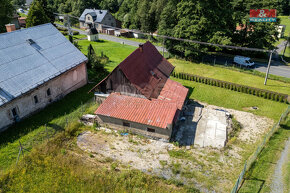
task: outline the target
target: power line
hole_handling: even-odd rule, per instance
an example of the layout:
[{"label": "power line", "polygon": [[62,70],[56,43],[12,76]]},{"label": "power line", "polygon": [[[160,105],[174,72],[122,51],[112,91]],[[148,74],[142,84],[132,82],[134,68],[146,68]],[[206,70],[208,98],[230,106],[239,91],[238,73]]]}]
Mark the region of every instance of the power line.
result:
[{"label": "power line", "polygon": [[[244,50],[251,51],[262,52],[266,52],[270,53],[265,79],[264,84],[266,85],[269,72],[271,63],[272,55],[275,51],[275,49],[271,50],[262,49],[256,48],[250,48],[237,46],[225,45],[211,43],[194,40],[185,39],[162,35],[154,35],[157,37],[163,38],[163,41],[165,41],[165,39],[168,39],[180,41],[191,43],[194,43],[203,45],[214,46],[232,49]],[[53,13],[57,15],[70,17],[78,19],[80,18],[78,17],[67,14],[55,13]],[[146,33],[142,32],[138,32],[128,29],[129,32],[133,32],[139,34],[147,35],[152,36],[153,34]],[[102,26],[117,30],[122,30],[122,28],[115,27],[107,25],[102,24]],[[69,25],[68,23],[69,30],[71,30],[70,27],[70,23],[68,18]],[[97,24],[97,22],[93,22],[91,23]],[[163,48],[164,50],[164,46],[163,44]],[[164,42],[163,43],[164,45]]]},{"label": "power line", "polygon": [[[250,48],[237,46],[225,45],[218,44],[193,40],[186,39],[173,37],[169,36],[161,35],[156,35],[154,36],[159,37],[164,39],[168,39],[180,41],[191,43],[201,44],[204,45],[221,47],[225,48],[234,49],[245,50],[249,51],[266,52],[270,53],[274,50],[270,50],[255,48]],[[68,16],[77,19],[79,19],[79,17],[73,16],[68,14],[54,13],[55,14],[61,16]],[[139,34],[147,35],[152,36],[152,34],[143,32],[138,32],[128,29],[129,32],[133,32]],[[118,30],[122,30],[122,28],[115,27],[108,25],[102,24],[102,26],[107,27]],[[91,22],[94,23],[98,23],[96,22]]]}]

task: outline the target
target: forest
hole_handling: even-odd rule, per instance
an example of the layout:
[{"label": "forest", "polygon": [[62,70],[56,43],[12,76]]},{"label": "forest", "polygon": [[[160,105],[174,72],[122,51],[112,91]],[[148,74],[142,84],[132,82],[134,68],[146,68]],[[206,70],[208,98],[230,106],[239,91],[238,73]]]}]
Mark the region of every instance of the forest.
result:
[{"label": "forest", "polygon": [[[165,35],[174,37],[226,45],[232,45],[268,49],[273,49],[278,35],[276,28],[279,23],[279,19],[275,22],[263,22],[261,23],[249,22],[249,13],[250,9],[259,9],[264,8],[277,10],[277,15],[289,15],[289,0],[263,0],[259,1],[249,0],[180,0],[85,0],[39,0],[50,12],[67,13],[79,17],[85,8],[108,9],[116,18],[122,22],[122,28],[139,29],[144,32],[152,33],[157,31],[159,35]],[[188,59],[195,57],[200,53],[212,50],[221,51],[220,48],[204,46],[197,44],[169,40],[165,40],[166,47],[172,54],[179,55]],[[24,0],[13,0],[15,4],[21,5]],[[236,30],[236,26],[240,26],[241,30]]]}]

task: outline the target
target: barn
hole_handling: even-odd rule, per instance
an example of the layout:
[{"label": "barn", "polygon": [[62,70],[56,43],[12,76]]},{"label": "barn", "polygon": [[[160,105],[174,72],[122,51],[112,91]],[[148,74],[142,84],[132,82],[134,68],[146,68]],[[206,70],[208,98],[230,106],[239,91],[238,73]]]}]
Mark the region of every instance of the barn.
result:
[{"label": "barn", "polygon": [[51,24],[45,24],[33,27],[0,34],[0,124],[0,131],[2,131],[12,124],[19,121],[56,100],[60,99],[72,91],[83,86],[87,83],[87,73],[86,64],[87,58],[72,44]]},{"label": "barn", "polygon": [[[170,75],[174,69],[174,66],[166,60],[150,42],[146,42],[145,44],[141,45],[112,71],[109,75],[96,85],[91,91],[95,91],[97,101],[103,101],[99,108],[95,112],[98,122],[102,124],[106,124],[113,128],[129,130],[132,132],[159,138],[169,139],[171,135],[173,127],[182,109],[188,93],[188,89],[181,85],[181,84],[170,79]],[[105,100],[103,96],[108,96]]]}]

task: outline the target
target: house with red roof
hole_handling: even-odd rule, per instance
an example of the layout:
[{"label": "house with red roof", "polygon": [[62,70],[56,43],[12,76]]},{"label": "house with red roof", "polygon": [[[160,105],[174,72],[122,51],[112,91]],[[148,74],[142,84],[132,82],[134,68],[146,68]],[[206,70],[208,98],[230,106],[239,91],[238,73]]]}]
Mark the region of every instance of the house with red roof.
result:
[{"label": "house with red roof", "polygon": [[[170,139],[173,127],[176,122],[186,100],[188,89],[181,85],[181,84],[170,79],[170,75],[174,69],[174,66],[164,58],[150,42],[146,42],[145,44],[141,45],[123,61],[105,78],[90,90],[100,94],[101,92],[101,96],[108,96],[102,103],[96,111],[97,121],[101,124],[106,124],[113,128],[124,130],[128,130],[134,133],[160,138]],[[96,99],[100,95],[96,94]]]}]

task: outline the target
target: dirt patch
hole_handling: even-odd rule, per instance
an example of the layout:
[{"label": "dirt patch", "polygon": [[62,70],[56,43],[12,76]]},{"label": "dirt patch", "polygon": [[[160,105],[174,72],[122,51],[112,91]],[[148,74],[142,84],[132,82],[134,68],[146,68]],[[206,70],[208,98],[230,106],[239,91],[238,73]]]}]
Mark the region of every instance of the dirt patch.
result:
[{"label": "dirt patch", "polygon": [[229,112],[233,115],[236,120],[241,124],[242,128],[238,136],[238,139],[245,142],[251,143],[255,143],[261,136],[264,133],[274,124],[274,121],[268,118],[259,116],[253,114],[248,112],[238,111],[236,110],[223,108],[211,105],[209,105],[206,107],[215,109],[216,108],[220,108],[225,110]]},{"label": "dirt patch", "polygon": [[204,192],[229,192],[233,186],[236,178],[239,174],[248,155],[254,151],[255,145],[265,132],[272,126],[273,122],[269,119],[257,116],[247,112],[243,112],[204,104],[202,108],[215,109],[223,109],[229,112],[240,122],[243,127],[237,137],[237,141],[222,149],[210,148],[209,147],[203,148],[191,146],[183,147],[178,147],[170,143],[165,142],[161,140],[155,140],[136,135],[131,135],[123,136],[116,131],[105,128],[100,128],[95,131],[88,131],[78,136],[77,143],[78,147],[98,159],[106,159],[111,160],[113,165],[117,163],[119,168],[123,168],[119,165],[125,165],[132,168],[167,179],[175,180],[181,183],[194,186]]}]

